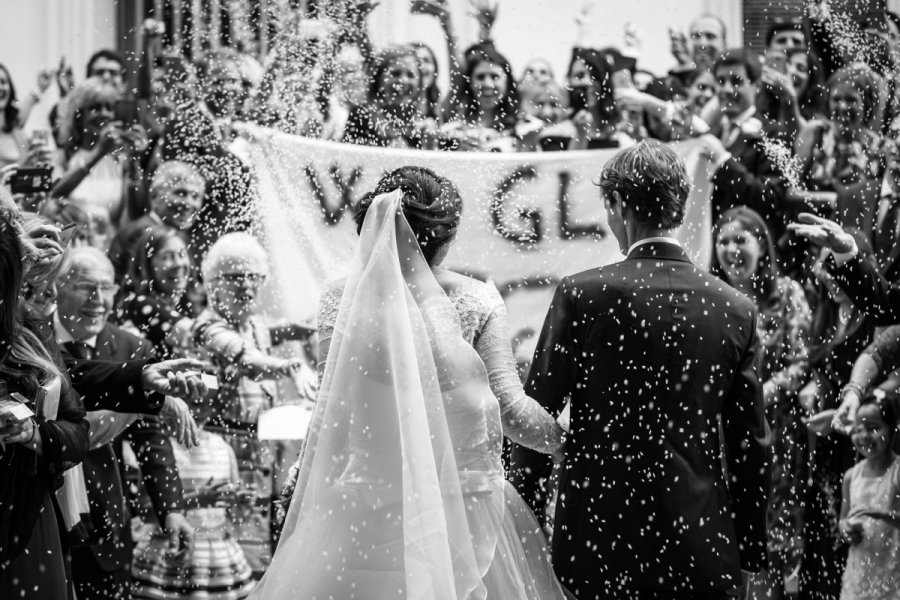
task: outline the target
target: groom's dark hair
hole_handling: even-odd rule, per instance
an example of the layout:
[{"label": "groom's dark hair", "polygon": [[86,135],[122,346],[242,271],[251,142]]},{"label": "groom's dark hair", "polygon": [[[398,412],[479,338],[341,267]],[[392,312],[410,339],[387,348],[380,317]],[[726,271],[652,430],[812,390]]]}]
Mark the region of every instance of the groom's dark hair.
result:
[{"label": "groom's dark hair", "polygon": [[656,140],[645,140],[619,152],[604,166],[597,184],[608,201],[614,205],[617,201],[612,192],[618,192],[622,200],[632,211],[638,220],[655,227],[668,230],[679,226],[683,222],[686,200],[692,186],[684,162],[671,148]]}]

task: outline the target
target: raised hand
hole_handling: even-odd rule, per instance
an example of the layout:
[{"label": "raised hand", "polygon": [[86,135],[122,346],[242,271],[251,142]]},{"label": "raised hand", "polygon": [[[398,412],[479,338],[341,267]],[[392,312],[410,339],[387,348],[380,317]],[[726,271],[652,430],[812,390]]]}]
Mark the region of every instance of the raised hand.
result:
[{"label": "raised hand", "polygon": [[796,235],[807,239],[814,244],[828,248],[833,252],[840,254],[856,251],[856,244],[854,238],[848,233],[844,231],[838,223],[809,213],[799,213],[798,222],[789,224],[788,229]]},{"label": "raised hand", "polygon": [[56,72],[56,79],[60,95],[60,97],[65,97],[74,87],[74,74],[71,66],[66,63],[65,57],[61,57],[58,68]]},{"label": "raised hand", "polygon": [[54,72],[50,69],[41,69],[38,73],[36,85],[37,93],[42,94],[48,89],[53,78]]},{"label": "raised hand", "polygon": [[144,390],[181,398],[187,400],[199,400],[205,397],[209,390],[200,376],[199,371],[210,368],[209,364],[199,360],[186,358],[170,360],[145,365],[141,374],[141,382]]},{"label": "raised hand", "polygon": [[171,396],[167,396],[160,414],[163,419],[174,429],[176,438],[180,443],[188,448],[196,446],[199,442],[199,433],[200,429],[193,418],[187,405],[182,399]]},{"label": "raised hand", "polygon": [[372,11],[380,5],[380,0],[356,0],[347,4],[346,9],[347,16],[350,22],[357,26],[361,26],[368,18]]},{"label": "raised hand", "polygon": [[450,13],[449,8],[447,4],[447,0],[412,0],[410,11],[414,14],[429,15],[437,17],[440,19],[448,18]]},{"label": "raised hand", "polygon": [[472,8],[470,13],[477,21],[482,32],[489,32],[492,28],[496,19],[498,11],[498,5],[496,2],[492,3],[488,0],[470,0],[470,4]]},{"label": "raised hand", "polygon": [[670,50],[673,57],[675,58],[679,65],[688,65],[691,61],[686,37],[683,33],[672,28],[669,28],[670,46]]}]

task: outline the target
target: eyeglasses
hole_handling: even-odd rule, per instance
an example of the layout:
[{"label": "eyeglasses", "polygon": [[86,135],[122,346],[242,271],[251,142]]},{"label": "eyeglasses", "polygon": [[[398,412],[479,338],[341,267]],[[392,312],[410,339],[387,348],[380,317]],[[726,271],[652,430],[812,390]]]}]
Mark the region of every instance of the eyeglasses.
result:
[{"label": "eyeglasses", "polygon": [[103,283],[78,282],[72,285],[71,289],[77,293],[88,297],[96,293],[97,293],[103,296],[113,296],[118,292],[119,286],[115,284]]},{"label": "eyeglasses", "polygon": [[265,280],[267,275],[259,273],[222,273],[217,278],[224,282],[236,284],[244,284],[261,285]]}]

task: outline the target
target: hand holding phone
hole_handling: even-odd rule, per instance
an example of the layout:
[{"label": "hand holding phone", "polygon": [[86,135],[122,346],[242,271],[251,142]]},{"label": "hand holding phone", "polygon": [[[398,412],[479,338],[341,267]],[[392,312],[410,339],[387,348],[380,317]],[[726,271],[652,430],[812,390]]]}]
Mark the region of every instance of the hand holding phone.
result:
[{"label": "hand holding phone", "polygon": [[10,189],[13,194],[28,194],[40,192],[49,192],[52,187],[52,180],[53,168],[49,166],[41,166],[43,167],[25,168],[19,168],[11,178],[10,183]]}]

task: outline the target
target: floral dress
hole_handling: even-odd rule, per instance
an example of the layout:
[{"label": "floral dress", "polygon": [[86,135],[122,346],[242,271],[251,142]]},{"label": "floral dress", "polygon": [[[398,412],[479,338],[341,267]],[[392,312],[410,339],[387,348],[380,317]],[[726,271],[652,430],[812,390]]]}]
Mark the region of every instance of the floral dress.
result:
[{"label": "floral dress", "polygon": [[805,381],[808,368],[808,337],[811,319],[811,314],[805,294],[798,282],[786,277],[778,277],[774,291],[767,303],[760,307],[758,325],[760,340],[760,381],[773,383],[776,388],[775,396],[765,409],[772,431],[771,457],[772,461],[771,488],[767,514],[768,546],[771,572],[793,573],[800,564],[803,551],[803,526],[802,509],[806,483],[807,445],[807,434],[804,426],[797,393]]}]

